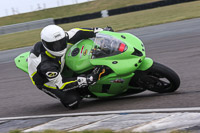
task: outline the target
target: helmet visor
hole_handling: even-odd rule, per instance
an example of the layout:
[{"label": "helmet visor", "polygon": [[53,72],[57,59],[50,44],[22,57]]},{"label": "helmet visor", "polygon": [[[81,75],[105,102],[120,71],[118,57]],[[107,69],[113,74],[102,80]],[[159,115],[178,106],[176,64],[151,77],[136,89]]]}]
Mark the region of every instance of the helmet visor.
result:
[{"label": "helmet visor", "polygon": [[65,36],[63,39],[53,42],[47,42],[43,40],[42,41],[42,42],[46,48],[52,51],[60,51],[64,50],[67,46],[67,39]]}]

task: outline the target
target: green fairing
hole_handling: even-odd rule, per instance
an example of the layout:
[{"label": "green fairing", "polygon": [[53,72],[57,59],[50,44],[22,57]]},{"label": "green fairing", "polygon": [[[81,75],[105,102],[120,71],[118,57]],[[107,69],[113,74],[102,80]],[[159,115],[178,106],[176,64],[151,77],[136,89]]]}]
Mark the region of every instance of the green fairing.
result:
[{"label": "green fairing", "polygon": [[[92,40],[84,40],[71,47],[67,52],[66,58],[66,62],[67,66],[75,72],[80,73],[84,72],[94,67],[92,66],[101,65],[108,66],[118,75],[123,75],[128,74],[134,71],[138,68],[141,63],[139,63],[139,60],[143,60],[145,57],[145,52],[141,50],[145,48],[143,47],[142,46],[142,42],[136,37],[131,34],[127,33],[120,33],[104,31],[101,33],[110,35],[118,39],[123,41],[128,47],[128,49],[124,52],[120,54],[103,58],[91,59],[91,55],[90,52],[93,47],[94,43]],[[134,56],[135,55],[129,56],[134,52],[134,48],[142,52],[143,56],[142,57]],[[79,48],[80,51],[78,55],[75,56],[71,56],[72,51],[76,48]],[[83,54],[86,49],[88,51],[86,55]],[[118,62],[117,64],[113,64],[114,61]],[[136,67],[132,67],[136,65],[134,64],[138,64],[137,65]],[[125,39],[121,37],[123,36],[126,38]],[[133,44],[134,42],[134,46],[133,48]],[[82,53],[81,52],[82,49]]]},{"label": "green fairing", "polygon": [[[84,72],[93,68],[92,64],[90,62],[89,57],[92,57],[89,55],[91,50],[93,46],[93,41],[88,39],[77,43],[78,44],[74,45],[67,51],[65,59],[66,64],[69,68],[75,72],[80,74]],[[72,56],[72,51],[77,48],[79,49],[79,53],[75,56]],[[82,53],[81,51],[82,49]]]},{"label": "green fairing", "polygon": [[28,64],[27,60],[28,62],[28,57],[30,53],[31,52],[27,52],[23,53],[18,56],[14,59],[16,66],[23,71],[27,73],[28,73]]},{"label": "green fairing", "polygon": [[[121,94],[127,90],[128,89],[128,85],[131,78],[133,77],[134,73],[132,73],[128,75],[121,76],[117,76],[115,73],[112,73],[108,75],[101,78],[95,85],[91,86],[89,86],[89,90],[95,95],[99,97],[106,97],[115,96],[119,94]],[[117,79],[122,79],[125,81],[122,83],[114,83],[113,81]],[[108,87],[110,88],[106,88],[106,86]]]},{"label": "green fairing", "polygon": [[139,70],[144,71],[150,68],[153,64],[153,60],[150,58],[145,58],[142,63],[138,68],[137,70]]},{"label": "green fairing", "polygon": [[[95,95],[98,97],[106,97],[115,96],[124,92],[128,89],[128,86],[129,82],[133,76],[134,75],[134,71],[139,69],[143,71],[146,70],[152,66],[153,62],[150,58],[145,58],[145,52],[143,44],[141,40],[131,34],[127,33],[120,33],[104,31],[100,33],[103,34],[109,35],[120,40],[128,46],[126,47],[128,47],[126,51],[120,54],[115,55],[102,58],[97,58],[93,59],[91,51],[94,49],[94,41],[89,39],[79,42],[73,46],[67,51],[66,58],[66,64],[70,69],[79,74],[86,72],[92,69],[96,66],[101,65],[107,66],[113,70],[115,72],[101,78],[95,85],[91,86],[89,86],[89,90]],[[140,56],[132,55],[135,49],[139,50],[142,54],[142,56]],[[75,48],[79,48],[79,53],[73,57],[72,53]],[[122,83],[113,83],[112,81],[116,80],[117,79],[122,79],[125,81]],[[112,62],[117,62],[116,64]]]},{"label": "green fairing", "polygon": [[[128,33],[120,33],[105,31],[100,32],[100,36],[107,36],[120,41],[123,45],[121,52],[118,54],[109,55],[104,57],[94,57],[94,50],[96,50],[95,46],[96,46],[94,39],[89,39],[83,40],[79,42],[74,45],[67,51],[65,59],[66,60],[66,64],[70,70],[65,70],[63,74],[66,74],[68,78],[76,73],[77,76],[81,74],[86,73],[91,70],[96,66],[101,65],[106,66],[112,70],[110,74],[103,76],[97,82],[95,85],[91,85],[88,87],[91,93],[98,97],[109,97],[118,95],[124,93],[128,89],[130,80],[134,75],[134,71],[139,70],[144,71],[150,68],[153,64],[153,60],[145,57],[145,49],[143,45],[142,41],[133,35]],[[15,62],[17,67],[22,70],[28,73],[28,68],[27,59],[30,53],[27,52],[22,54],[15,58]],[[116,83],[115,80],[119,80],[123,82]],[[97,33],[97,38],[99,36]],[[125,45],[127,47],[124,47],[124,43]],[[120,48],[117,49],[120,51]]]}]

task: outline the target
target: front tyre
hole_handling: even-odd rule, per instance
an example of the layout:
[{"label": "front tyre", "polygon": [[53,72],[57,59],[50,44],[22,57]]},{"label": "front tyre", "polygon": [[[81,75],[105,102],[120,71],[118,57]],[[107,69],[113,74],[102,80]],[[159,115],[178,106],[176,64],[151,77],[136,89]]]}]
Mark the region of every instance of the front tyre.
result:
[{"label": "front tyre", "polygon": [[143,84],[145,84],[145,88],[151,91],[161,93],[167,93],[176,91],[180,85],[180,79],[178,75],[171,69],[166,66],[163,65],[156,62],[154,62],[151,68],[148,69],[146,75],[142,80]]}]

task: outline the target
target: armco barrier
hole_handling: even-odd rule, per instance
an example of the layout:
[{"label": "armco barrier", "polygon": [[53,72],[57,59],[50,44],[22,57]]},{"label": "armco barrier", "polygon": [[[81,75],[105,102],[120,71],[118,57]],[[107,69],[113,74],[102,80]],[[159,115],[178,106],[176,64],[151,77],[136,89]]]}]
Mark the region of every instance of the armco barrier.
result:
[{"label": "armco barrier", "polygon": [[99,18],[102,16],[101,13],[102,12],[96,12],[94,13],[81,15],[70,17],[63,18],[57,19],[54,20],[55,24],[60,24],[74,22],[86,20],[92,19]]},{"label": "armco barrier", "polygon": [[11,25],[3,26],[0,27],[0,35],[5,34],[7,34],[17,32],[30,30],[42,28],[50,24],[54,24],[54,20],[53,18],[50,18],[46,19],[40,20],[28,22],[16,24]]},{"label": "armco barrier", "polygon": [[136,11],[144,10],[158,7],[166,6],[175,4],[187,2],[195,1],[197,0],[164,0],[160,1],[149,3],[139,5],[135,5],[122,8],[115,9],[109,10],[108,11],[109,16],[120,14],[125,13]]}]

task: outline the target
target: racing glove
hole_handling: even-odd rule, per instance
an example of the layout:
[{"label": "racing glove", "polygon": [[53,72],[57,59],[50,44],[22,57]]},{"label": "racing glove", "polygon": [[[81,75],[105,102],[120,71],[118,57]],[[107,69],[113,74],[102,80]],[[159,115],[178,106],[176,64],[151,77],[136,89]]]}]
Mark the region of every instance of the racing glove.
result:
[{"label": "racing glove", "polygon": [[91,74],[85,75],[81,75],[77,77],[78,84],[79,88],[85,87],[89,85],[94,85],[99,79],[99,77],[102,73],[103,72],[104,74],[105,70],[103,67],[104,66],[99,66],[101,67],[96,67],[92,72]]}]

